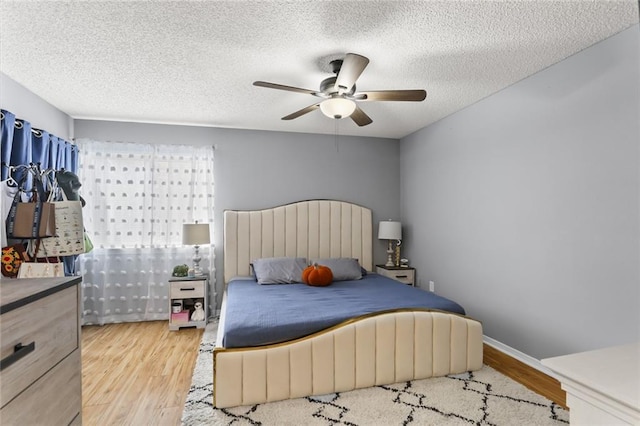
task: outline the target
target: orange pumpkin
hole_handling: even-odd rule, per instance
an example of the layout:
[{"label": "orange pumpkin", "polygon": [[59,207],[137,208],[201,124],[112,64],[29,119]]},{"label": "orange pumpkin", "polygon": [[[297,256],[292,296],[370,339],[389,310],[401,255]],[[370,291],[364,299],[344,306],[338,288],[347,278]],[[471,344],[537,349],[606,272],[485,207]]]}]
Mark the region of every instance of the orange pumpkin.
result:
[{"label": "orange pumpkin", "polygon": [[304,270],[302,275],[303,281],[307,284],[311,286],[326,286],[330,285],[333,279],[333,275],[331,269],[325,266],[319,265],[317,263],[308,267]]}]

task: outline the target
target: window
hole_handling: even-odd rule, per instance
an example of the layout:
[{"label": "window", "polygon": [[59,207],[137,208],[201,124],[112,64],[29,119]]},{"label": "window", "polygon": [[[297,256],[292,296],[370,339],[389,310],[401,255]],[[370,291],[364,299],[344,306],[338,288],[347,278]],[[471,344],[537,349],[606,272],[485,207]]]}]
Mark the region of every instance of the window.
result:
[{"label": "window", "polygon": [[[80,150],[78,175],[82,185],[80,193],[86,202],[83,212],[85,227],[94,244],[94,251],[81,256],[84,298],[84,323],[96,323],[166,319],[169,314],[168,281],[174,266],[191,263],[193,247],[182,247],[182,224],[187,223],[213,223],[214,193],[213,170],[213,147],[197,147],[181,145],[163,145],[83,140],[76,141]],[[210,285],[214,285],[213,246],[201,247],[202,265],[210,271]]]}]

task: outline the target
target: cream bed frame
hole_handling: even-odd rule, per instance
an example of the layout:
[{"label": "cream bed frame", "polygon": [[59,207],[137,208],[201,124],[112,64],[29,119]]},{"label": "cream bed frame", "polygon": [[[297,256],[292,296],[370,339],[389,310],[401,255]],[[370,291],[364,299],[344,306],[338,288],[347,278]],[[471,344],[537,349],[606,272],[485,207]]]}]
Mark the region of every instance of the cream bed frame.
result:
[{"label": "cream bed frame", "polygon": [[[460,315],[438,311],[404,309],[358,317],[326,330],[289,342],[259,347],[225,349],[221,344],[226,302],[225,290],[217,341],[214,350],[214,406],[220,408],[261,403],[355,389],[476,370],[482,368],[482,326],[478,321]],[[342,201],[311,200],[258,211],[224,211],[224,270],[225,286],[234,276],[250,276],[250,261],[257,258],[289,256],[307,258],[348,257],[357,258],[367,271],[373,271],[372,246],[372,215],[369,209]]]}]

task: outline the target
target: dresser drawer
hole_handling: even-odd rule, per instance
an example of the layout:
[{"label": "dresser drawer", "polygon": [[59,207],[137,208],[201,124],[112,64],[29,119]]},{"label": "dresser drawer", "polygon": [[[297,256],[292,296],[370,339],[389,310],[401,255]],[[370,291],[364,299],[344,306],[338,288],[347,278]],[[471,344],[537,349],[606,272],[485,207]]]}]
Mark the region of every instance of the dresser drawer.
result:
[{"label": "dresser drawer", "polygon": [[378,267],[377,266],[376,271],[379,275],[383,275],[400,282],[406,284],[410,285],[414,285],[415,279],[415,269],[397,269],[391,270]]},{"label": "dresser drawer", "polygon": [[171,288],[170,295],[171,300],[172,299],[199,298],[204,298],[205,291],[204,287],[206,280],[199,280],[195,281],[183,281],[177,282],[175,281],[170,283]]},{"label": "dresser drawer", "polygon": [[[66,426],[70,424],[81,424],[82,394],[81,390],[82,382],[80,366],[81,362],[80,350],[78,349],[67,356],[50,371],[34,383],[8,404],[2,408],[2,424],[21,425],[35,425]],[[6,386],[3,380],[3,388]]]},{"label": "dresser drawer", "polygon": [[[0,407],[4,407],[1,414],[5,415],[4,406],[21,392],[79,347],[78,320],[78,286],[73,286],[0,315],[0,356],[4,368],[0,372]],[[20,351],[24,356],[11,356],[16,352],[15,347],[20,344],[29,347]],[[7,366],[7,360],[12,358],[16,361]]]}]

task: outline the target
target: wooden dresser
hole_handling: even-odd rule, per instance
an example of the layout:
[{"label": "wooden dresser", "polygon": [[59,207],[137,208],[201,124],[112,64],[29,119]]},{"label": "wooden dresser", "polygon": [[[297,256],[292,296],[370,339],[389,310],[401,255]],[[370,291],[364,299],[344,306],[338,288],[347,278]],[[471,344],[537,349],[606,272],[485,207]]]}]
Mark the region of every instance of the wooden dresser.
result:
[{"label": "wooden dresser", "polygon": [[82,373],[80,339],[80,287],[81,277],[63,277],[57,278],[23,279],[1,279],[0,287],[0,425],[80,425],[82,402]]}]

